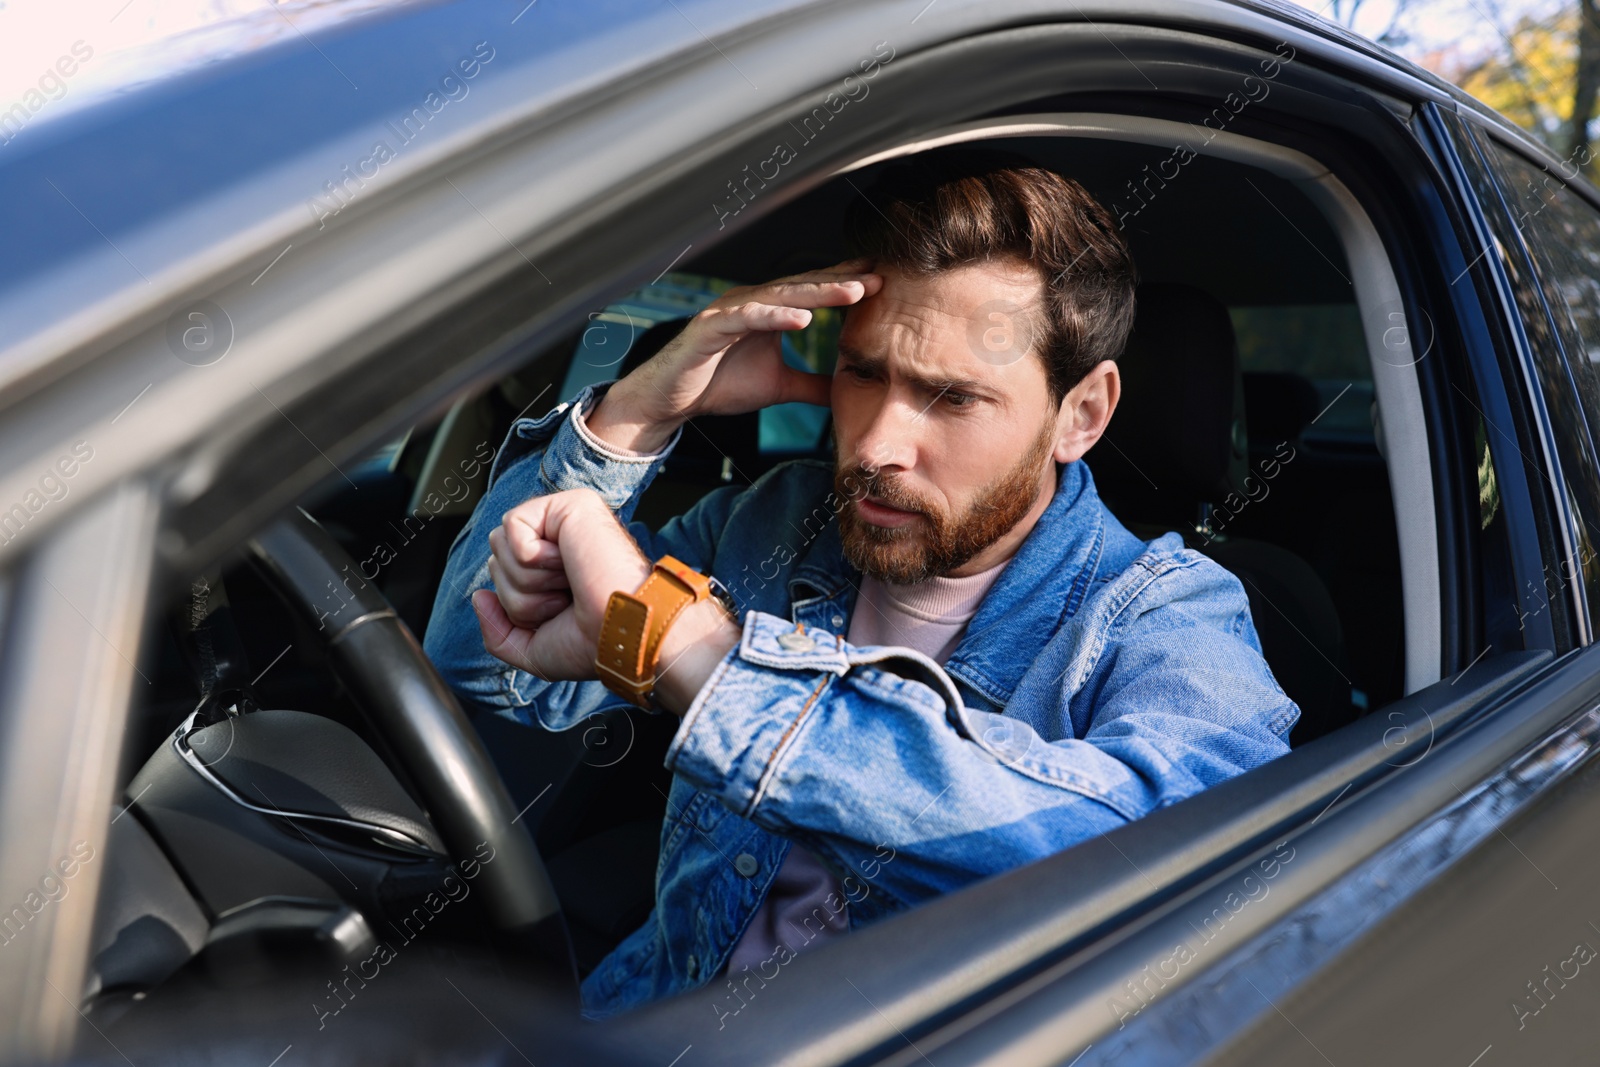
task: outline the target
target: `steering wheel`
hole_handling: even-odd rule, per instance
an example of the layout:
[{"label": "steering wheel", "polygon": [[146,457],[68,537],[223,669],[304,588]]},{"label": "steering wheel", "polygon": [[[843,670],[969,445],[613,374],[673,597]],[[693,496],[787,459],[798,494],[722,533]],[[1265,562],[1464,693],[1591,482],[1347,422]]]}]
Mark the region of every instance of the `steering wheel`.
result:
[{"label": "steering wheel", "polygon": [[490,758],[460,706],[414,636],[376,586],[361,579],[354,561],[328,532],[299,508],[250,541],[248,551],[276,591],[320,630],[332,668],[403,764],[452,859],[466,861],[486,841],[494,851],[494,863],[482,865],[476,885],[484,892],[487,910],[499,932],[576,985],[576,969],[560,905],[537,847],[526,826],[516,824],[517,810]]}]

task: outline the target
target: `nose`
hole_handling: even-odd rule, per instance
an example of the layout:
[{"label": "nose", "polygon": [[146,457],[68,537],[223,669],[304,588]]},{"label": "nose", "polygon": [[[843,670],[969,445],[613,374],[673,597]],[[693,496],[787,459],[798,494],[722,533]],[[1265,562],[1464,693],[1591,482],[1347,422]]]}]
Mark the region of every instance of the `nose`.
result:
[{"label": "nose", "polygon": [[876,409],[856,442],[857,461],[871,470],[905,471],[913,469],[917,461],[919,437],[925,422],[917,408],[906,398],[896,395],[898,391],[890,389]]}]

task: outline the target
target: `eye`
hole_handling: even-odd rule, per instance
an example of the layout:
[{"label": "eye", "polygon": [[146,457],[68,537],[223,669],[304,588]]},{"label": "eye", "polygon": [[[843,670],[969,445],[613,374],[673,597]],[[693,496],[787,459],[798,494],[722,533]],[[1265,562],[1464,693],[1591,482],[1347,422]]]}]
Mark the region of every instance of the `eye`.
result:
[{"label": "eye", "polygon": [[871,380],[874,376],[873,372],[869,369],[855,364],[846,364],[840,369],[846,374],[854,378],[858,381],[866,381]]},{"label": "eye", "polygon": [[969,406],[978,399],[975,395],[947,391],[943,398],[951,407],[962,408]]}]

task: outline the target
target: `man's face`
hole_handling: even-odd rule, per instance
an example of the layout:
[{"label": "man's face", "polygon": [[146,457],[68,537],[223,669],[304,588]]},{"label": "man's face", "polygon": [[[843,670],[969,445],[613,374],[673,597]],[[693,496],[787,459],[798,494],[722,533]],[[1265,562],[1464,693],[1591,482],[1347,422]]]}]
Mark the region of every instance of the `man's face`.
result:
[{"label": "man's face", "polygon": [[1075,459],[1062,436],[1071,406],[1051,402],[1044,365],[1030,336],[1044,288],[1038,272],[1018,261],[995,261],[919,278],[883,267],[883,289],[850,309],[842,333],[831,395],[837,453],[836,488],[842,500],[840,522],[845,556],[861,571],[888,582],[909,583],[936,576],[976,573],[1010,557],[1047,505],[1055,483],[1055,462]]}]

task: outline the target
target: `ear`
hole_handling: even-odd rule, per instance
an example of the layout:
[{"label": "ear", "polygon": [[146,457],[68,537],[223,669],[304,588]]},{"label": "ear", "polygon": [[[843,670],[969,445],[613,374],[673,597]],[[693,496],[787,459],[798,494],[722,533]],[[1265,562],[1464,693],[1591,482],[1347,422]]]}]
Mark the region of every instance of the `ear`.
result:
[{"label": "ear", "polygon": [[1056,462],[1066,464],[1081,458],[1100,439],[1108,425],[1120,397],[1120,378],[1117,364],[1109,359],[1096,364],[1063,398],[1057,415],[1056,438],[1053,455]]}]

